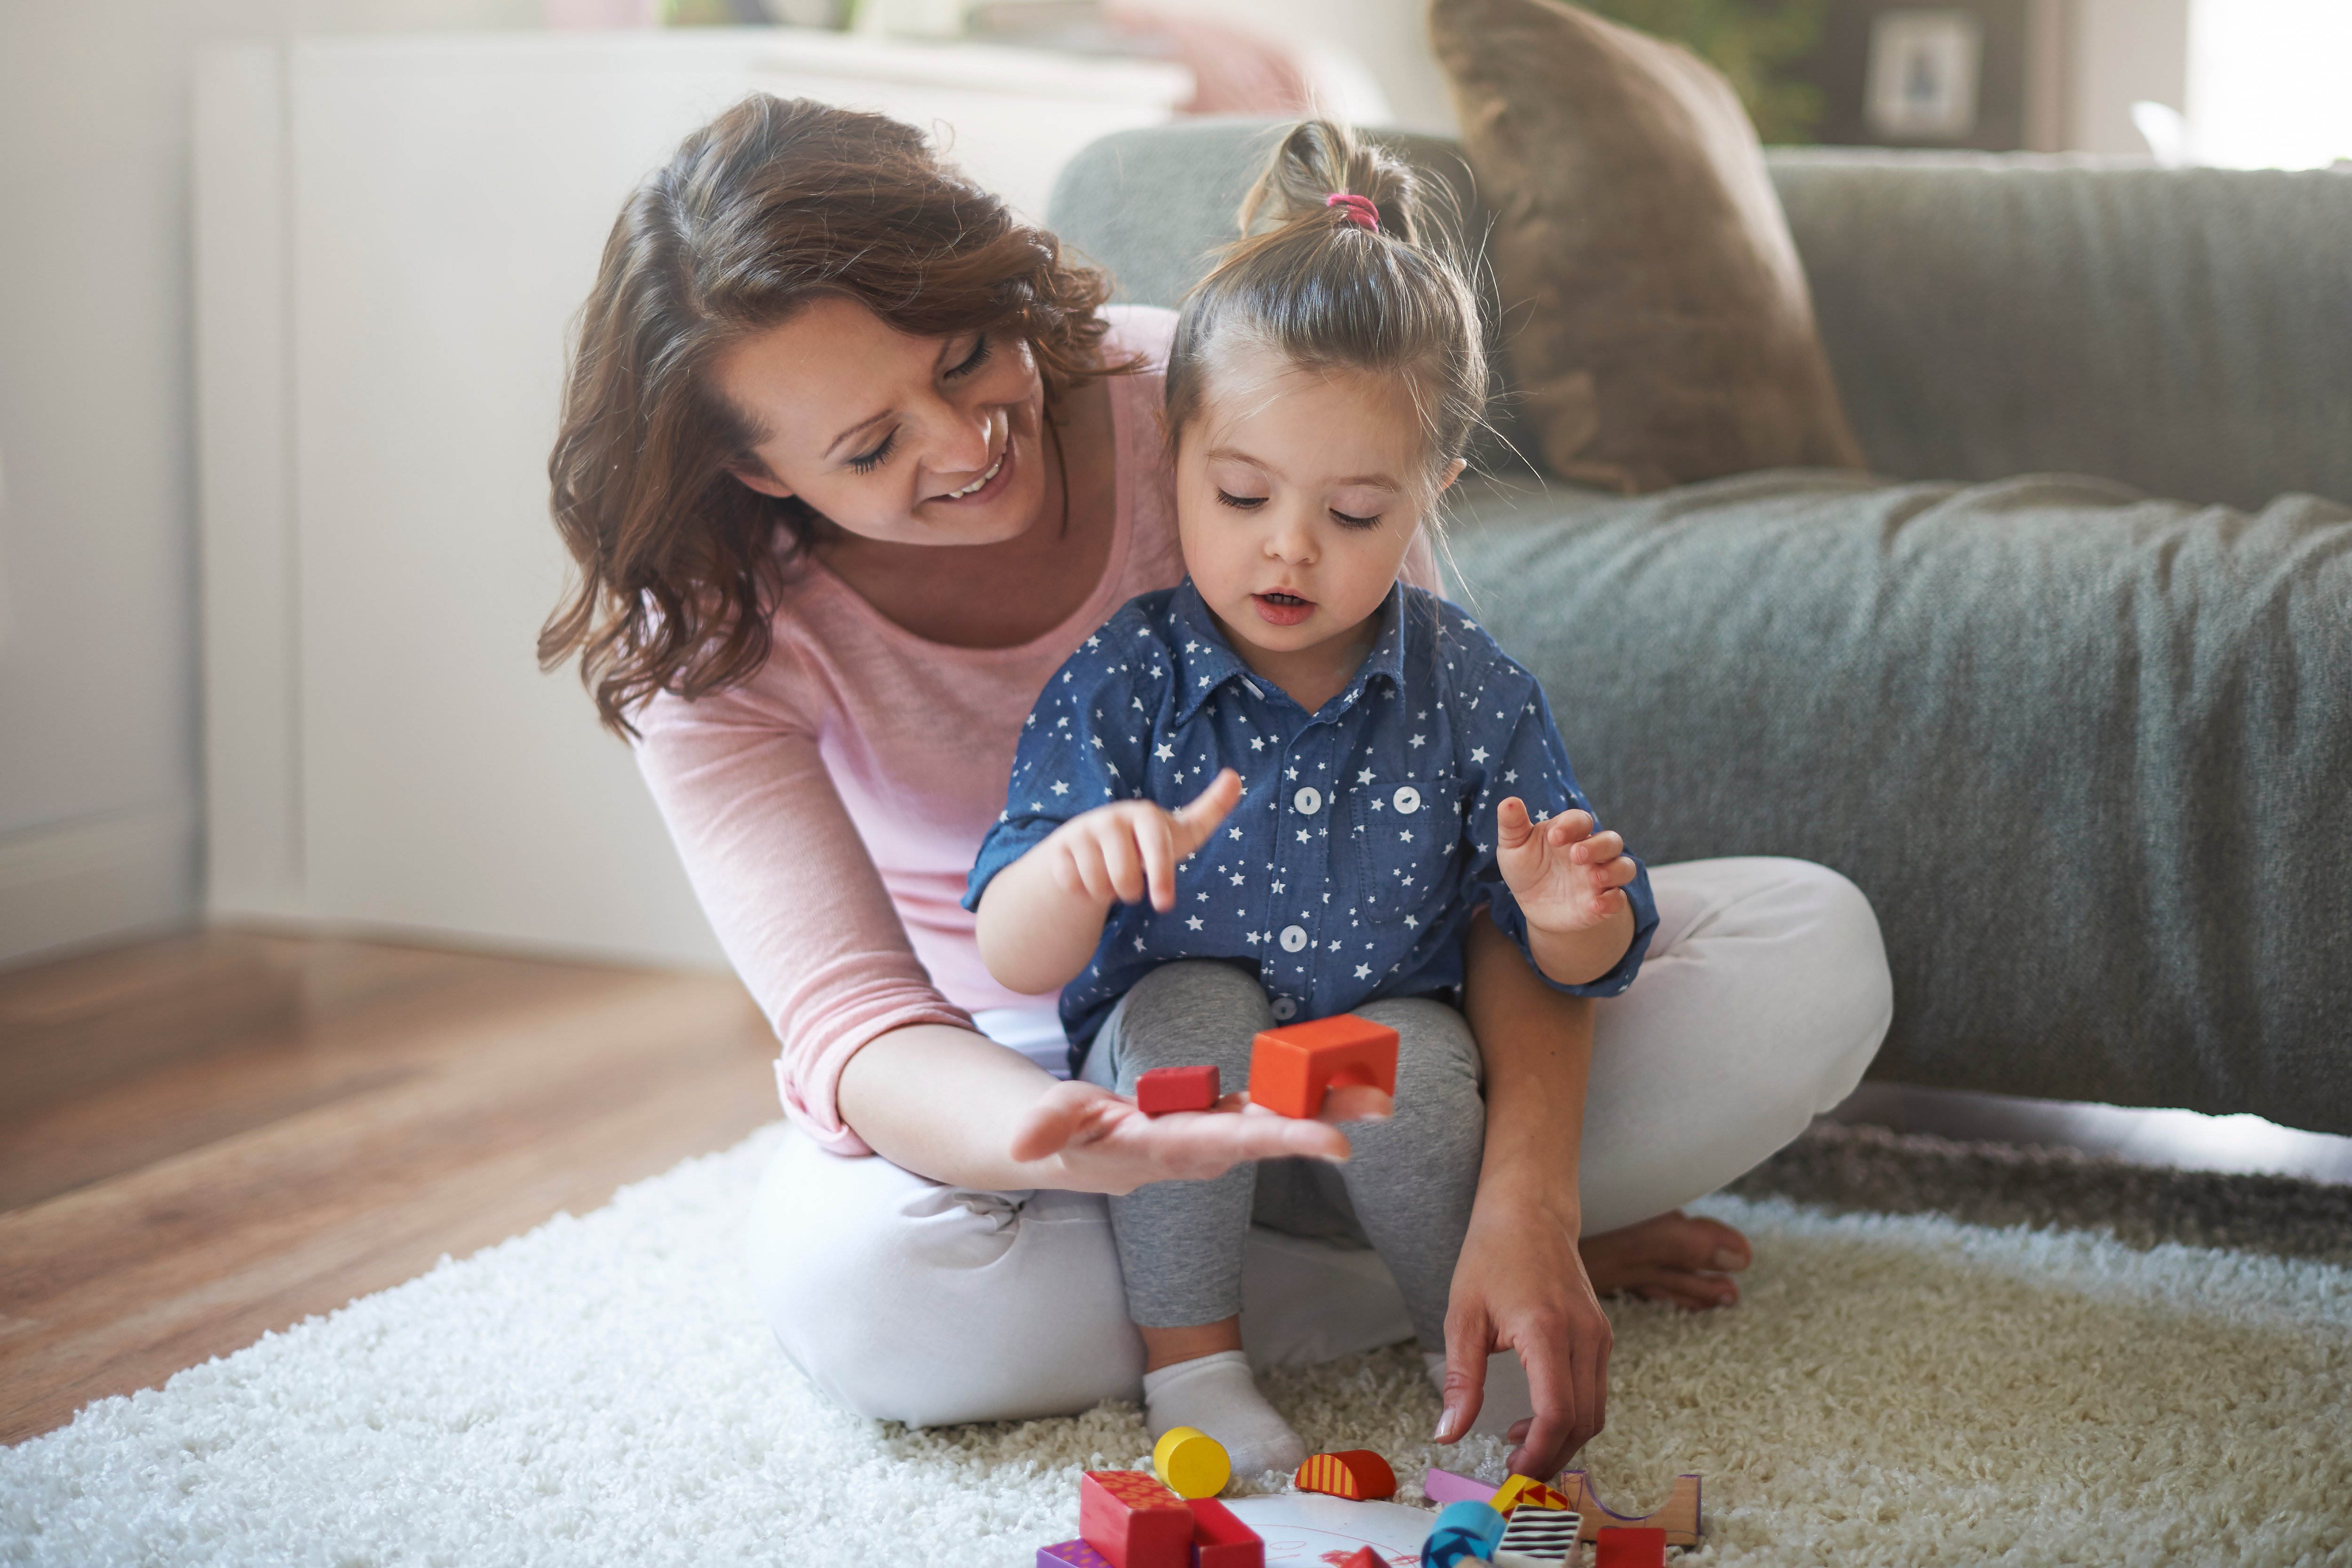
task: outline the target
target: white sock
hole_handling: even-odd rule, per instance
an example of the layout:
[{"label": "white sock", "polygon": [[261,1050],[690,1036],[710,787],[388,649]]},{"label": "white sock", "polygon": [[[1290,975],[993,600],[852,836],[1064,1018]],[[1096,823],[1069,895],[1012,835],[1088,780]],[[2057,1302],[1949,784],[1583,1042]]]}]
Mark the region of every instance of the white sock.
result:
[{"label": "white sock", "polygon": [[1257,1391],[1244,1354],[1237,1349],[1185,1361],[1144,1375],[1147,1428],[1155,1438],[1171,1427],[1187,1425],[1207,1433],[1227,1450],[1234,1480],[1253,1479],[1266,1469],[1293,1473],[1308,1455],[1305,1444]]}]

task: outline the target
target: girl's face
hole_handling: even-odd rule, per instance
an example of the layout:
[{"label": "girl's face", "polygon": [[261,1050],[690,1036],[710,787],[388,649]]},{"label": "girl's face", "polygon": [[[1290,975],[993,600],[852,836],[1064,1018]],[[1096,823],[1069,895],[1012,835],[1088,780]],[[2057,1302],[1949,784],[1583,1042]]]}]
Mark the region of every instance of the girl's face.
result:
[{"label": "girl's face", "polygon": [[828,295],[813,300],[789,319],[738,345],[716,365],[716,388],[755,425],[757,463],[732,470],[741,482],[764,495],[799,497],[827,520],[851,534],[885,542],[926,545],[984,545],[1022,535],[1045,510],[1045,465],[1040,450],[1044,390],[1028,343],[1014,334],[965,333],[944,339],[907,337],[856,300]]},{"label": "girl's face", "polygon": [[[1351,674],[1378,632],[1372,618],[1395,581],[1432,489],[1425,478],[1423,434],[1407,389],[1397,381],[1360,372],[1303,371],[1265,350],[1233,352],[1213,379],[1199,413],[1180,434],[1177,452],[1178,518],[1184,559],[1196,587],[1237,653],[1271,679],[1328,663]],[[1449,485],[1464,465],[1457,459],[1434,488]]]}]

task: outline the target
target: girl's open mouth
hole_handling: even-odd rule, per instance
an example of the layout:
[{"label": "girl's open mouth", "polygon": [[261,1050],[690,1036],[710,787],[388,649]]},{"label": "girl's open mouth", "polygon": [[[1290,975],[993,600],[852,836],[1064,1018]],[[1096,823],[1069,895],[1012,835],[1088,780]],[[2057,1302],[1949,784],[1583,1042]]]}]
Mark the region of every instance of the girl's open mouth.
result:
[{"label": "girl's open mouth", "polygon": [[1262,619],[1272,625],[1287,627],[1299,624],[1311,616],[1315,609],[1314,601],[1297,595],[1280,591],[1252,594],[1253,602]]}]

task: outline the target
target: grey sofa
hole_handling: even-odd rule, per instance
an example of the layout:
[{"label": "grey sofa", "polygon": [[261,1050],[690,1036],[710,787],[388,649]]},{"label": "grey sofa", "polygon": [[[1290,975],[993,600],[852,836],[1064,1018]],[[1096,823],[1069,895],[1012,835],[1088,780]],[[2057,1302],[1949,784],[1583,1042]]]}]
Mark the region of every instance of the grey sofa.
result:
[{"label": "grey sofa", "polygon": [[[1801,855],[1840,869],[1874,900],[1896,978],[1897,1017],[1872,1076],[1953,1088],[2260,1114],[2302,1127],[2352,1134],[2352,176],[2093,168],[2041,161],[1775,153],[1771,171],[1811,281],[1828,355],[1876,476],[1804,470],[1742,476],[1630,500],[1571,488],[1494,453],[1452,519],[1452,553],[1462,597],[1547,685],[1586,788],[1651,861],[1748,853]],[[1208,121],[1106,138],[1064,172],[1049,219],[1065,242],[1110,270],[1121,299],[1172,305],[1222,239],[1265,140],[1262,124]],[[1457,186],[1474,238],[1481,211],[1450,142],[1398,136],[1401,150]]]}]

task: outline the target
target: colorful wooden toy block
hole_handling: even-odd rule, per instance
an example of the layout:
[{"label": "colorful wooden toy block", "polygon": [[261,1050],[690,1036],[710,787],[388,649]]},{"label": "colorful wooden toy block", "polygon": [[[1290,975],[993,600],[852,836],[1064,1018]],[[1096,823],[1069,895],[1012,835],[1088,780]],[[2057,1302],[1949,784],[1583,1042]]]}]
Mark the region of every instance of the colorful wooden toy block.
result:
[{"label": "colorful wooden toy block", "polygon": [[1424,1496],[1432,1502],[1442,1505],[1458,1501],[1487,1501],[1496,1489],[1485,1482],[1432,1466],[1426,1472],[1423,1486]]},{"label": "colorful wooden toy block", "polygon": [[1086,1471],[1080,1480],[1080,1536],[1116,1568],[1189,1568],[1195,1518],[1184,1500],[1149,1473],[1138,1471]]},{"label": "colorful wooden toy block", "polygon": [[1213,1498],[1231,1479],[1230,1457],[1221,1444],[1197,1428],[1181,1426],[1171,1428],[1155,1442],[1152,1451],[1153,1471],[1167,1487],[1186,1500]]},{"label": "colorful wooden toy block", "polygon": [[1251,1103],[1294,1118],[1310,1118],[1319,1113],[1327,1090],[1334,1086],[1369,1085],[1394,1094],[1399,1039],[1397,1031],[1352,1015],[1339,1015],[1257,1033],[1255,1037],[1248,1090]]},{"label": "colorful wooden toy block", "polygon": [[1038,1548],[1034,1568],[1111,1568],[1108,1560],[1084,1541],[1080,1539]]},{"label": "colorful wooden toy block", "polygon": [[1214,1106],[1221,1094],[1220,1071],[1214,1064],[1160,1068],[1147,1071],[1136,1082],[1135,1096],[1139,1108],[1148,1115],[1156,1116],[1177,1112],[1206,1111]]},{"label": "colorful wooden toy block", "polygon": [[1677,1478],[1666,1503],[1645,1516],[1621,1514],[1601,1503],[1585,1471],[1570,1470],[1559,1477],[1559,1486],[1582,1517],[1588,1538],[1609,1527],[1643,1527],[1664,1529],[1667,1544],[1681,1547],[1696,1547],[1703,1532],[1700,1476],[1687,1473]]},{"label": "colorful wooden toy block", "polygon": [[1534,1479],[1514,1474],[1488,1500],[1490,1506],[1507,1516],[1515,1508],[1528,1507],[1542,1510],[1570,1511],[1574,1506],[1568,1496]]},{"label": "colorful wooden toy block", "polygon": [[1194,1518],[1192,1568],[1265,1568],[1265,1545],[1261,1537],[1213,1498],[1199,1498],[1189,1503]]},{"label": "colorful wooden toy block", "polygon": [[1613,1526],[1601,1529],[1597,1533],[1594,1568],[1664,1568],[1668,1531],[1655,1528]]},{"label": "colorful wooden toy block", "polygon": [[1547,1508],[1523,1502],[1508,1514],[1506,1528],[1491,1559],[1495,1568],[1545,1568],[1575,1561],[1581,1537],[1581,1517],[1572,1510]]},{"label": "colorful wooden toy block", "polygon": [[1489,1562],[1507,1527],[1503,1517],[1488,1505],[1476,1500],[1452,1503],[1439,1512],[1422,1550],[1421,1568],[1453,1568],[1469,1562]]},{"label": "colorful wooden toy block", "polygon": [[1394,1473],[1385,1459],[1374,1450],[1358,1449],[1312,1455],[1294,1476],[1294,1485],[1298,1490],[1320,1492],[1353,1500],[1374,1500],[1391,1498],[1398,1490]]}]

